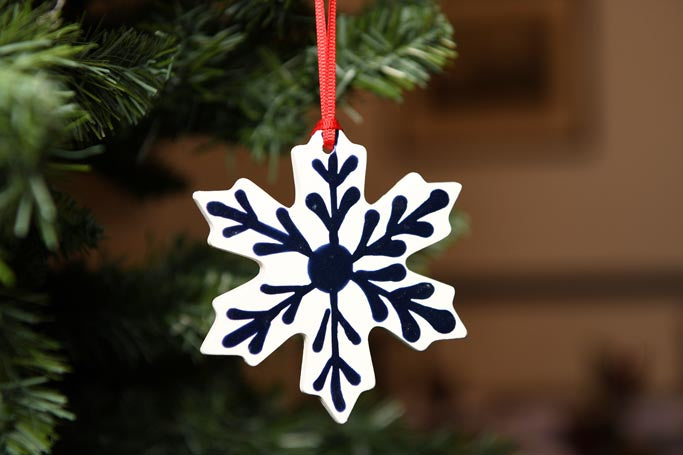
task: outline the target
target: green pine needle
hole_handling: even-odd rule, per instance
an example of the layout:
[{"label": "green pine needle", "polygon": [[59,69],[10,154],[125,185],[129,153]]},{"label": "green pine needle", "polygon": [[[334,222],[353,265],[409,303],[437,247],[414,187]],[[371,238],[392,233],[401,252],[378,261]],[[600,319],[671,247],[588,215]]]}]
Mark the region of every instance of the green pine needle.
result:
[{"label": "green pine needle", "polygon": [[40,314],[40,299],[35,296],[23,294],[17,291],[12,293],[0,292],[0,453],[7,453],[19,455],[40,455],[48,452],[56,439],[55,426],[60,419],[70,420],[74,418],[73,414],[66,410],[67,399],[64,395],[51,388],[53,380],[59,378],[69,370],[63,359],[57,355],[58,344],[41,333],[38,328],[42,321]]},{"label": "green pine needle", "polygon": [[71,66],[60,68],[60,72],[66,77],[75,93],[75,101],[83,111],[88,112],[88,120],[77,127],[74,134],[78,142],[87,143],[92,136],[99,141],[122,125],[135,125],[151,111],[162,88],[170,76],[176,52],[174,37],[161,33],[149,34],[128,28],[100,31],[89,37],[92,41],[77,57]]}]

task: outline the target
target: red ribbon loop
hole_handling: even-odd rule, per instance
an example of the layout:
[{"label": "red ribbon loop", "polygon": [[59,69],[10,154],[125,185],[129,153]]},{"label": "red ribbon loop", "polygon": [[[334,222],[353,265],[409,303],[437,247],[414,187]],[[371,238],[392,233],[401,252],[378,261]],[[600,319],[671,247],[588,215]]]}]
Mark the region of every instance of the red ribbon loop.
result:
[{"label": "red ribbon loop", "polygon": [[328,20],[326,25],[325,10],[325,0],[315,0],[315,12],[319,78],[321,111],[321,119],[313,131],[323,130],[323,147],[327,150],[333,150],[336,140],[336,131],[342,129],[336,118],[336,0],[329,0]]}]

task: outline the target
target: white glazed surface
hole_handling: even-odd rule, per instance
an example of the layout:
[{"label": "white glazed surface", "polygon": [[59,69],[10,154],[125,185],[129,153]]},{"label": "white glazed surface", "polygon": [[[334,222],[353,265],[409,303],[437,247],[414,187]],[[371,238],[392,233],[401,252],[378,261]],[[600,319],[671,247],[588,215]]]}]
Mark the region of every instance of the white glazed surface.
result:
[{"label": "white glazed surface", "polygon": [[[310,248],[308,256],[296,250],[258,256],[254,251],[254,245],[260,243],[279,244],[277,240],[249,228],[228,238],[223,235],[223,230],[241,223],[232,219],[210,213],[208,204],[215,201],[244,212],[235,194],[242,189],[259,221],[284,233],[288,232],[276,215],[276,210],[284,207],[247,179],[239,179],[231,189],[222,191],[196,191],[193,196],[210,227],[208,242],[211,246],[244,256],[260,263],[260,272],[254,279],[216,298],[212,303],[217,316],[201,348],[202,353],[213,355],[240,355],[249,365],[257,365],[294,334],[303,334],[304,350],[300,387],[303,392],[319,396],[324,406],[336,421],[342,423],[346,421],[360,393],[374,387],[375,380],[368,342],[369,332],[376,327],[383,327],[414,348],[422,351],[435,340],[466,337],[466,330],[453,308],[454,289],[450,286],[406,270],[405,277],[396,281],[371,282],[385,291],[382,300],[389,313],[382,321],[373,317],[366,293],[353,279],[336,292],[321,290],[313,285],[307,266],[312,253],[331,242],[329,230],[318,215],[307,206],[306,199],[311,193],[318,193],[324,202],[326,211],[330,213],[332,188],[311,164],[317,158],[328,169],[331,155],[322,151],[322,135],[317,131],[307,144],[296,147],[291,151],[296,192],[295,203],[286,210]],[[448,195],[447,205],[417,219],[432,225],[434,231],[426,237],[399,233],[391,239],[405,242],[405,251],[399,256],[368,255],[353,260],[353,271],[377,271],[397,264],[403,266],[410,255],[446,237],[451,231],[448,216],[462,186],[457,183],[427,183],[417,173],[410,173],[374,204],[367,203],[363,197],[366,163],[366,149],[350,142],[340,131],[335,151],[340,169],[351,156],[356,156],[357,166],[335,190],[338,206],[348,188],[356,187],[360,192],[360,199],[350,207],[338,230],[338,243],[352,254],[358,248],[368,210],[375,209],[379,214],[379,220],[367,244],[371,244],[384,235],[392,212],[392,202],[396,196],[404,196],[407,203],[401,222],[427,199],[434,190],[441,190]],[[293,321],[285,324],[280,313],[271,320],[261,350],[251,353],[248,345],[255,334],[235,346],[225,347],[223,338],[249,323],[251,319],[231,319],[227,314],[229,310],[268,311],[293,295],[293,291],[274,294],[264,293],[261,288],[263,284],[274,286],[309,286],[301,299]],[[413,300],[420,305],[448,312],[455,322],[454,328],[446,333],[437,331],[419,315],[411,313],[419,327],[420,337],[410,342],[404,337],[402,322],[387,296],[390,291],[426,283],[433,287],[433,293],[427,298]],[[337,353],[360,377],[354,386],[343,373],[339,374],[343,407],[335,404],[332,395],[332,370],[327,376],[320,391],[313,386],[333,354],[332,327],[336,315]],[[330,314],[324,343],[318,353],[312,347],[328,309]],[[338,322],[340,318],[344,318],[360,338],[354,345]],[[336,314],[331,304],[331,294],[337,295],[338,305]]]}]

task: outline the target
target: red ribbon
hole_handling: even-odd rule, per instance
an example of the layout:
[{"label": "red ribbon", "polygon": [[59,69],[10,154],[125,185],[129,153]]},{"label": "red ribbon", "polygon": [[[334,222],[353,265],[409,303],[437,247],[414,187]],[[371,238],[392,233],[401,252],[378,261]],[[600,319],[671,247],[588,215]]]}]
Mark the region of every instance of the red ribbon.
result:
[{"label": "red ribbon", "polygon": [[323,138],[323,146],[325,150],[333,150],[336,140],[336,131],[342,129],[336,118],[336,0],[329,0],[329,5],[327,25],[325,15],[325,0],[315,0],[315,12],[319,78],[321,111],[321,119],[312,131],[322,130]]}]

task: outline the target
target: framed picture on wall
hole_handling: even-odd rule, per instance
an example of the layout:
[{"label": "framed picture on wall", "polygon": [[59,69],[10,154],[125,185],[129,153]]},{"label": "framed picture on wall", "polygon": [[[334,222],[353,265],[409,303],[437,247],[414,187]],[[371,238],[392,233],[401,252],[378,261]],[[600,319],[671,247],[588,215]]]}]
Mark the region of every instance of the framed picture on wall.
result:
[{"label": "framed picture on wall", "polygon": [[454,26],[459,57],[442,74],[435,77],[427,90],[412,94],[405,115],[410,116],[409,129],[420,143],[441,138],[472,139],[488,139],[502,136],[508,139],[512,137],[561,137],[570,134],[576,127],[586,81],[583,65],[588,65],[580,50],[590,24],[585,20],[586,6],[582,0],[448,0],[441,5]]}]

